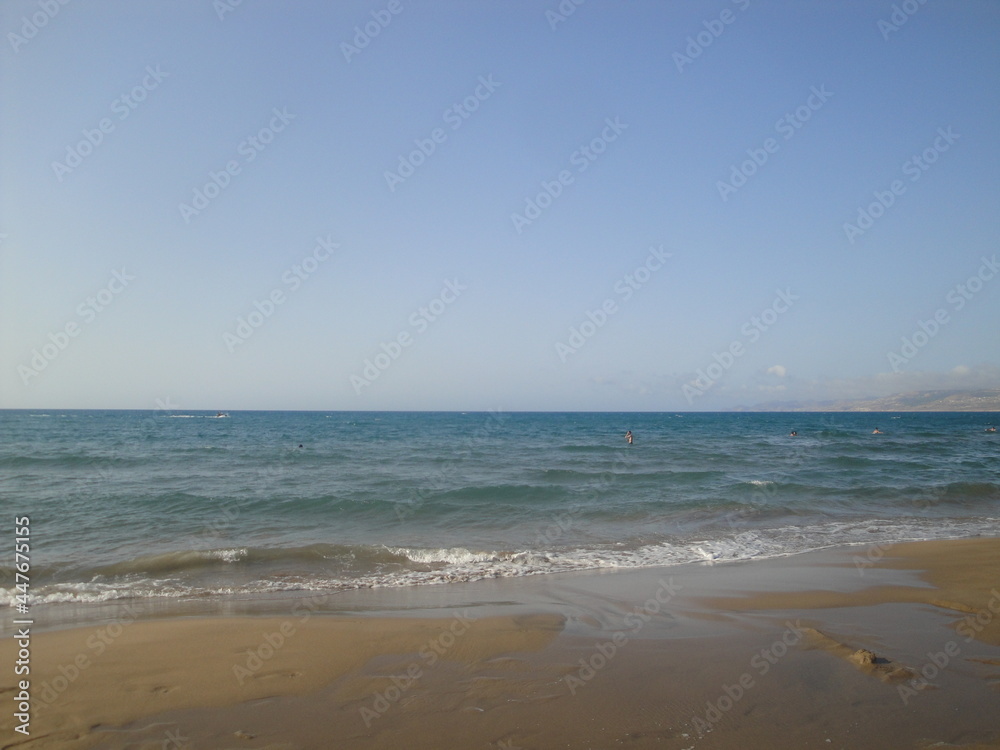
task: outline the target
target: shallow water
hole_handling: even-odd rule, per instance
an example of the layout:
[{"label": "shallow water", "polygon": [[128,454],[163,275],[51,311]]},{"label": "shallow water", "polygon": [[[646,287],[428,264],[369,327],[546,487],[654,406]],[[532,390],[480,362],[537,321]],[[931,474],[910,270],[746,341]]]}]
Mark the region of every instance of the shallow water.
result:
[{"label": "shallow water", "polygon": [[[436,583],[587,569],[657,566],[708,560],[741,560],[790,554],[837,545],[999,534],[1000,521],[1000,434],[983,432],[995,414],[737,414],[234,412],[226,419],[204,411],[0,411],[0,490],[8,515],[31,517],[31,597],[33,604],[145,597],[204,597]],[[623,438],[629,428],[636,437],[632,447]],[[1,593],[8,604],[15,592],[9,587]]]}]

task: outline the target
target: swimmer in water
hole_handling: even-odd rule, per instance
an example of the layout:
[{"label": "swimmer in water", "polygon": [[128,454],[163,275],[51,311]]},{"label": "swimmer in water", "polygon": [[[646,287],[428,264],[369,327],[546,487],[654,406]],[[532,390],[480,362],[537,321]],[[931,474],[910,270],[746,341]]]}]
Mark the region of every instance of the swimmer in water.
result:
[{"label": "swimmer in water", "polygon": [[997,432],[997,428],[993,426],[989,426],[991,427],[986,428],[985,432],[990,433],[995,433]]},{"label": "swimmer in water", "polygon": [[626,440],[629,445],[633,444],[633,436],[630,430],[628,430],[625,435]]},{"label": "swimmer in water", "polygon": [[790,436],[794,436],[793,437],[798,435],[797,431],[794,430],[790,432]]},{"label": "swimmer in water", "polygon": [[874,429],[872,434],[883,434],[881,430],[877,427]]}]

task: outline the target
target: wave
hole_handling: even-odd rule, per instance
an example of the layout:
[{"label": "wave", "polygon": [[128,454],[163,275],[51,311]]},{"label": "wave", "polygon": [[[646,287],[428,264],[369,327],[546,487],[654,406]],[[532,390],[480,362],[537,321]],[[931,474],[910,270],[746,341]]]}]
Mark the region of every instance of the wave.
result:
[{"label": "wave", "polygon": [[190,570],[204,570],[239,562],[247,558],[248,548],[225,548],[214,550],[173,552],[139,557],[132,560],[96,568],[92,572],[95,577],[108,577],[134,575],[165,575]]},{"label": "wave", "polygon": [[12,455],[0,456],[0,467],[13,468],[28,468],[32,467],[47,468],[64,466],[70,468],[78,468],[84,466],[90,466],[98,468],[117,466],[139,465],[146,463],[144,459],[111,454],[79,453],[52,453],[48,455],[33,456],[29,455]]},{"label": "wave", "polygon": [[1000,484],[984,482],[953,482],[939,485],[929,484],[874,488],[863,492],[864,498],[877,501],[885,507],[894,507],[905,508],[915,505],[932,508],[937,506],[959,508],[992,507],[992,503],[1000,500]]},{"label": "wave", "polygon": [[323,563],[352,562],[355,566],[376,565],[380,563],[402,562],[407,559],[403,553],[381,546],[342,545],[318,543],[293,547],[264,547],[260,548],[234,547],[200,550],[189,550],[142,556],[110,565],[97,567],[86,571],[96,578],[107,579],[124,576],[167,576],[190,572],[216,572],[239,567],[293,566],[302,568]]},{"label": "wave", "polygon": [[498,485],[470,485],[434,493],[427,498],[428,502],[467,504],[468,503],[494,504],[498,503],[513,504],[524,504],[529,503],[536,508],[541,504],[548,504],[561,501],[566,497],[566,492],[562,488],[545,485],[519,484],[500,484]]},{"label": "wave", "polygon": [[558,451],[566,453],[586,453],[609,454],[621,449],[621,446],[601,444],[565,444],[557,447]]},{"label": "wave", "polygon": [[[140,598],[200,598],[218,596],[247,596],[292,591],[338,591],[368,588],[442,584],[575,571],[665,567],[685,564],[738,562],[793,555],[833,547],[1000,534],[1000,517],[949,521],[937,519],[884,519],[775,526],[763,529],[725,529],[653,540],[642,539],[582,547],[562,547],[544,542],[534,549],[479,549],[468,547],[428,548],[407,546],[318,544],[287,548],[258,548],[236,547],[149,555],[98,569],[74,571],[74,580],[41,582],[32,585],[32,604],[105,601]],[[0,590],[0,605],[11,605],[16,591],[12,588]],[[226,575],[239,569],[244,575]]]},{"label": "wave", "polygon": [[933,488],[932,492],[942,502],[950,502],[957,501],[965,503],[971,500],[1000,500],[1000,484],[980,482],[954,482],[943,486],[943,488]]},{"label": "wave", "polygon": [[[406,585],[595,568],[747,559],[837,544],[997,532],[997,524],[982,518],[999,514],[1000,478],[996,470],[996,441],[982,433],[986,416],[910,415],[890,423],[888,415],[601,415],[512,414],[502,426],[482,415],[242,412],[215,426],[172,419],[215,419],[215,411],[52,412],[33,413],[82,419],[27,419],[29,412],[0,412],[0,486],[8,499],[45,523],[45,556],[32,567],[32,593],[52,601],[139,596],[237,596],[256,592]],[[626,424],[638,437],[631,449],[622,438]],[[875,423],[888,434],[871,436]]]}]

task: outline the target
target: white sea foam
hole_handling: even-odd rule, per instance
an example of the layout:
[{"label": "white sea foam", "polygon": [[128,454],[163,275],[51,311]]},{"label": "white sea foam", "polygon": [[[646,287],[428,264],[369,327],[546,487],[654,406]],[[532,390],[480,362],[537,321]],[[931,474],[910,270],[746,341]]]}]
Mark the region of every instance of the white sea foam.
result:
[{"label": "white sea foam", "polygon": [[[419,567],[339,577],[328,572],[274,574],[238,584],[190,583],[177,577],[159,578],[129,575],[117,580],[45,584],[32,587],[31,604],[100,602],[128,598],[200,598],[216,596],[248,596],[293,591],[329,591],[442,584],[585,570],[666,567],[687,564],[713,564],[774,558],[841,546],[966,537],[981,535],[1000,536],[1000,517],[948,522],[928,519],[887,519],[780,527],[763,530],[725,531],[713,537],[670,540],[628,548],[618,544],[606,547],[553,550],[475,550],[462,547],[431,549],[386,546],[388,551]],[[249,555],[246,548],[213,550],[208,556],[232,563]],[[0,590],[0,605],[13,606],[17,592],[13,588]]]},{"label": "white sea foam", "polygon": [[225,562],[237,562],[247,557],[249,551],[245,548],[236,548],[232,549],[223,549],[211,551],[207,555],[221,560]]}]

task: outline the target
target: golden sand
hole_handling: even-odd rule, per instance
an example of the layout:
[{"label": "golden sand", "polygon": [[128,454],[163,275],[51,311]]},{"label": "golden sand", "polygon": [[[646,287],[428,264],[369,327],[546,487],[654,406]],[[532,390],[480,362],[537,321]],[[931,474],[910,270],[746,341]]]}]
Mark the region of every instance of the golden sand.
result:
[{"label": "golden sand", "polygon": [[[569,579],[574,591],[613,591],[581,616],[579,609],[508,615],[449,608],[441,618],[321,615],[298,603],[285,617],[178,617],[146,621],[124,616],[114,623],[32,634],[30,737],[17,733],[10,706],[0,717],[0,747],[40,748],[366,748],[662,748],[675,749],[820,747],[861,749],[1000,746],[1000,539],[977,539],[843,550],[833,555],[728,566],[680,568],[666,572],[684,584],[683,595],[664,597],[663,608],[649,597],[648,574]],[[1,664],[13,665],[18,645],[9,637],[0,644]],[[13,669],[5,667],[0,684],[4,696],[16,696]],[[554,578],[509,586],[561,586]]]}]

